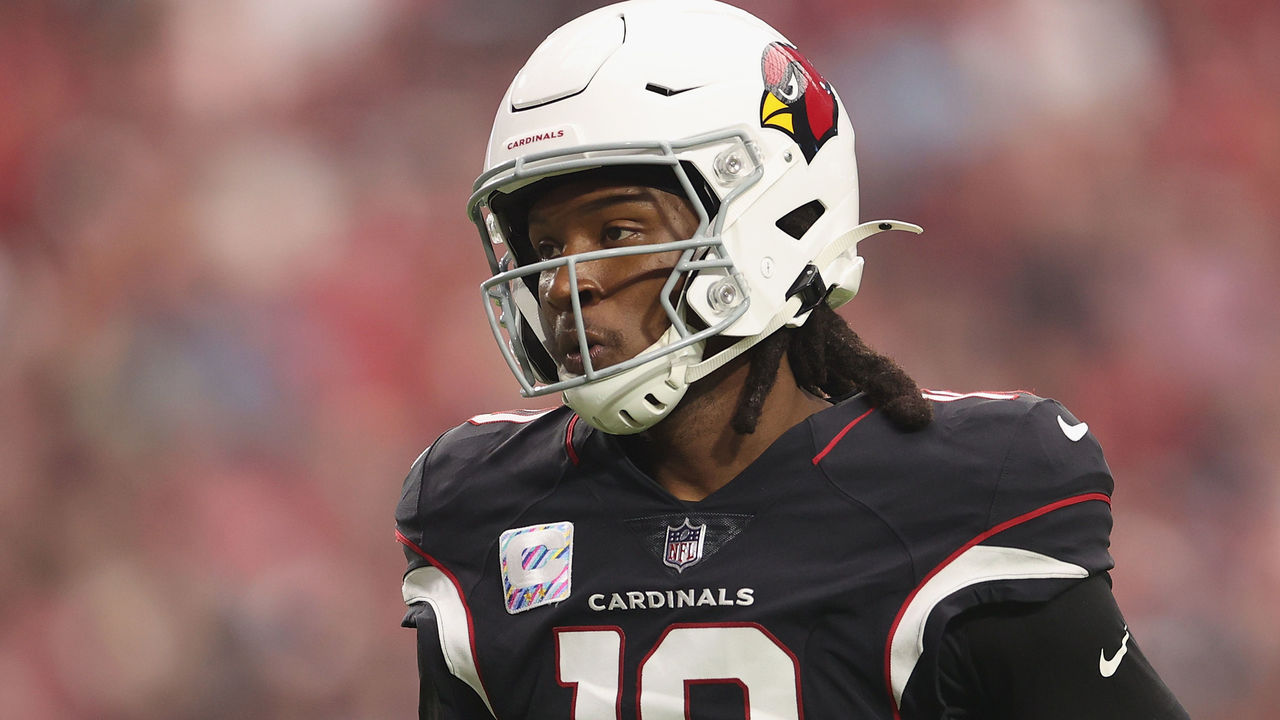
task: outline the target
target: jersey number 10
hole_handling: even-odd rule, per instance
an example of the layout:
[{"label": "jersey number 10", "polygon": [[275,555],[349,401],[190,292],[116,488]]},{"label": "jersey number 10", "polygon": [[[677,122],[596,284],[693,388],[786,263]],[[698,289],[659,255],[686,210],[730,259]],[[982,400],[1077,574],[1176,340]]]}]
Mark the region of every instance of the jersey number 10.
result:
[{"label": "jersey number 10", "polygon": [[[688,686],[698,684],[737,684],[741,689],[747,717],[756,720],[799,720],[802,715],[797,658],[779,641],[758,624],[677,624],[669,626],[639,665],[636,681],[638,716],[641,720],[686,720]],[[618,626],[556,627],[557,681],[574,690],[573,719],[580,720],[621,717],[624,633]]]}]

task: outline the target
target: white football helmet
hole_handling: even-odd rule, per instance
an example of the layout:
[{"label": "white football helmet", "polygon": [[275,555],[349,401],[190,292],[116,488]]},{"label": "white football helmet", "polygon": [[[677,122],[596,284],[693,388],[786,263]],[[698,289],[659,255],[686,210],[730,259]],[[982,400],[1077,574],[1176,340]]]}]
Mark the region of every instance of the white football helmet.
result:
[{"label": "white football helmet", "polygon": [[[858,292],[863,260],[855,253],[858,240],[882,230],[921,228],[896,221],[858,222],[858,191],[852,126],[837,93],[783,35],[747,12],[710,0],[631,0],[592,11],[559,28],[540,45],[514,79],[498,111],[489,142],[484,171],[477,180],[467,210],[480,231],[494,276],[482,284],[487,315],[501,351],[527,397],[562,392],[565,402],[595,427],[612,434],[636,433],[653,426],[677,405],[690,384],[720,367],[784,325],[800,326],[819,301],[837,307]],[[523,234],[522,191],[549,177],[625,165],[656,185],[687,196],[701,223],[692,237],[678,242],[601,250],[540,261]],[[579,299],[572,297],[585,372],[571,376],[545,350],[537,288],[539,273],[560,268],[574,285],[577,264],[608,257],[682,251],[659,299],[672,325],[656,343],[629,360],[599,370],[591,365]],[[718,335],[741,338],[713,356],[703,358],[706,339]]]}]

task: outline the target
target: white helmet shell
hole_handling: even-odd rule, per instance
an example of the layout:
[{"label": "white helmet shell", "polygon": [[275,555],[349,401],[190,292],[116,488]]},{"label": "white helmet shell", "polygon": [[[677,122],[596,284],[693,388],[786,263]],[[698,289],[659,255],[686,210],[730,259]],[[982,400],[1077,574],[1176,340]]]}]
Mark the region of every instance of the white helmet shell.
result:
[{"label": "white helmet shell", "polygon": [[[468,209],[482,235],[494,276],[482,286],[493,332],[526,397],[564,391],[566,402],[592,424],[612,433],[640,432],[660,420],[677,404],[685,388],[784,325],[802,325],[816,301],[839,305],[856,294],[863,266],[855,242],[876,229],[919,229],[889,222],[859,227],[858,190],[852,126],[836,92],[784,36],[747,12],[710,0],[631,0],[595,10],[559,28],[539,46],[513,81],[496,115],[483,173],[477,181]],[[531,281],[541,272],[620,253],[616,249],[540,261],[522,248],[516,220],[497,209],[504,197],[548,177],[608,166],[665,166],[698,213],[701,222],[694,236],[683,242],[644,246],[643,252],[683,251],[666,289],[684,285],[679,302],[660,299],[673,325],[660,341],[627,362],[569,377],[542,354],[538,303]],[[742,338],[711,358],[700,357],[704,341],[714,335]],[[667,397],[657,412],[644,398]],[[580,308],[574,305],[586,358]]]}]

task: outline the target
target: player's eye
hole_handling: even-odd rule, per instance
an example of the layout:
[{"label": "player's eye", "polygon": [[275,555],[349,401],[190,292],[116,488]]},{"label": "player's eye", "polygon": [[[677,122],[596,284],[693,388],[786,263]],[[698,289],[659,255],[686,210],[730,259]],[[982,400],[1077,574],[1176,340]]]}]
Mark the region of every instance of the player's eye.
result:
[{"label": "player's eye", "polygon": [[562,254],[562,249],[559,244],[549,240],[542,240],[535,244],[535,250],[540,260],[550,260],[558,257]]},{"label": "player's eye", "polygon": [[604,229],[603,236],[605,241],[611,243],[615,243],[639,239],[640,233],[634,230],[618,226],[609,226]]}]

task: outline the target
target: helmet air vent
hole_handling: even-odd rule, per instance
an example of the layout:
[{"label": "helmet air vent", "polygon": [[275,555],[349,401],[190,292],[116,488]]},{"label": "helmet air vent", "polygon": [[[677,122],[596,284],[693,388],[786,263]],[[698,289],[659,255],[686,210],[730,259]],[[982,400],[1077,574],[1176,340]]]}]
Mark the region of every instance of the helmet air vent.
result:
[{"label": "helmet air vent", "polygon": [[819,200],[815,199],[794,209],[777,220],[775,224],[781,230],[798,241],[826,211],[826,207]]},{"label": "helmet air vent", "polygon": [[698,86],[688,87],[680,89],[676,89],[653,83],[649,83],[645,85],[645,90],[667,97],[671,97],[692,90],[697,89]]}]

